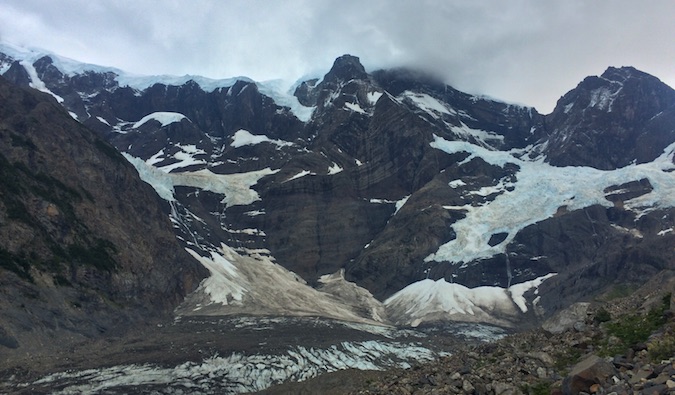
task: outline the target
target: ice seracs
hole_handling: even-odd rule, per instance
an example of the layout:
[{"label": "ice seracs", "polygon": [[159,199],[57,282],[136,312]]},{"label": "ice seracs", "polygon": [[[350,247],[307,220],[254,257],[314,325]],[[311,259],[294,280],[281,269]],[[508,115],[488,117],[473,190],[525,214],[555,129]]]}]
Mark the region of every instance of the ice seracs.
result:
[{"label": "ice seracs", "polygon": [[[491,257],[505,252],[508,244],[518,232],[527,226],[554,216],[560,207],[564,206],[569,210],[577,210],[594,205],[611,207],[614,203],[607,199],[604,188],[646,178],[654,188],[651,192],[625,202],[625,206],[639,214],[651,211],[658,207],[675,207],[675,179],[670,171],[673,167],[672,159],[675,143],[671,144],[658,159],[653,162],[628,166],[614,170],[606,171],[588,167],[555,167],[541,161],[528,161],[516,158],[506,152],[489,150],[463,141],[449,141],[437,136],[431,146],[447,153],[466,152],[471,155],[461,163],[467,163],[473,159],[482,160],[490,164],[503,167],[508,163],[517,165],[516,182],[500,181],[499,185],[483,190],[467,190],[466,194],[500,193],[494,200],[481,205],[447,206],[448,209],[458,209],[465,212],[465,217],[452,225],[457,237],[441,246],[437,251],[426,257],[425,261],[449,262],[459,264]],[[509,233],[505,241],[494,246],[487,244],[494,233]],[[455,188],[464,187],[458,181],[452,181],[451,186]]]}]

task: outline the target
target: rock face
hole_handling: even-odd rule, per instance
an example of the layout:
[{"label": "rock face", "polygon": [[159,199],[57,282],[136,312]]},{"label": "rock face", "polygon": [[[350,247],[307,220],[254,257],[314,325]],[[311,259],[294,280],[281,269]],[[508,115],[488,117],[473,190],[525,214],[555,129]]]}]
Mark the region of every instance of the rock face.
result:
[{"label": "rock face", "polygon": [[[315,287],[322,276],[344,270],[345,277],[384,301],[411,286],[432,279],[439,288],[469,288],[473,298],[449,301],[432,315],[475,322],[474,306],[512,322],[521,322],[513,312],[535,319],[598,293],[616,283],[640,283],[661,270],[675,267],[672,246],[675,242],[674,182],[675,92],[656,78],[631,68],[609,69],[599,77],[589,77],[561,98],[553,114],[543,115],[533,109],[460,92],[424,74],[402,69],[367,72],[355,56],[340,56],[324,77],[301,82],[290,96],[274,87],[244,79],[216,81],[199,78],[132,78],[117,70],[93,67],[73,68],[56,56],[6,50],[1,62],[4,75],[17,85],[30,85],[51,93],[79,120],[128,156],[171,207],[176,233],[188,247],[209,255],[223,242],[243,255],[265,254]],[[427,300],[406,290],[413,300],[397,301],[397,306],[417,306]],[[405,321],[406,311],[390,311],[389,315]]]},{"label": "rock face", "polygon": [[131,323],[165,316],[196,286],[206,273],[178,245],[162,204],[152,189],[140,180],[135,170],[113,147],[75,120],[49,95],[13,85],[0,77],[0,175],[2,183],[0,190],[0,282],[1,286],[0,303],[3,315],[0,331],[4,340],[1,345],[26,353],[33,347],[47,347],[65,337],[91,337],[127,326]]},{"label": "rock face", "polygon": [[601,169],[614,169],[634,163],[650,162],[663,153],[664,148],[673,142],[675,135],[673,127],[675,120],[675,92],[656,78],[631,67],[614,68],[610,67],[600,76],[588,77],[559,100],[552,114],[545,118],[551,132],[548,145],[544,151],[549,161],[556,166],[589,166]]}]

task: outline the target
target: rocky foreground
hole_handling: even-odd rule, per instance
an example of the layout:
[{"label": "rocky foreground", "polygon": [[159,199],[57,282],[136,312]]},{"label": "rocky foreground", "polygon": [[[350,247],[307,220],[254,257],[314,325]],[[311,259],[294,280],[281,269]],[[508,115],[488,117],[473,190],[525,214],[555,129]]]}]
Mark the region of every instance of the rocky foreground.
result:
[{"label": "rocky foreground", "polygon": [[648,284],[630,296],[619,298],[615,297],[626,290],[617,289],[603,300],[575,305],[547,322],[541,329],[515,334],[496,342],[462,348],[449,357],[445,357],[434,363],[415,366],[410,369],[385,372],[338,372],[335,377],[323,376],[304,383],[291,383],[264,391],[267,394],[307,394],[313,393],[336,394],[491,394],[499,395],[543,394],[662,394],[675,393],[675,312],[670,308],[673,284],[662,280]]}]

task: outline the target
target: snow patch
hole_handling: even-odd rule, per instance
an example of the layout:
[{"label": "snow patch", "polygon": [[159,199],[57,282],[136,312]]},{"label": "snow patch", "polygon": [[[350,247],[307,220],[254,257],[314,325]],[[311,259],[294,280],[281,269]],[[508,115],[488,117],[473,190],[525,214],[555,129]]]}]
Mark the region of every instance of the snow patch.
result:
[{"label": "snow patch", "polygon": [[152,166],[141,159],[133,157],[127,153],[122,153],[125,157],[137,170],[142,180],[153,186],[159,196],[168,201],[174,201],[174,186],[181,186],[193,187],[219,194],[225,195],[222,201],[226,207],[238,205],[248,205],[260,199],[258,193],[252,188],[261,178],[279,172],[268,168],[262,170],[244,173],[226,174],[216,174],[207,169],[191,172],[169,173]]},{"label": "snow patch", "polygon": [[140,120],[133,124],[133,128],[136,129],[151,120],[157,121],[164,127],[172,123],[180,122],[184,119],[189,119],[184,115],[180,113],[172,112],[154,112],[147,115]]},{"label": "snow patch", "polygon": [[232,142],[230,145],[235,148],[238,148],[247,145],[255,145],[263,143],[269,143],[277,145],[280,148],[286,146],[293,146],[293,143],[280,140],[274,140],[264,135],[254,135],[243,129],[239,129],[232,137]]},{"label": "snow patch", "polygon": [[345,108],[351,111],[363,114],[367,114],[367,112],[363,109],[361,107],[358,103],[353,103],[345,102],[344,107]]},{"label": "snow patch", "polygon": [[328,169],[328,175],[332,175],[337,174],[343,171],[343,168],[338,165],[337,163],[333,163]]},{"label": "snow patch", "polygon": [[112,126],[108,121],[103,118],[99,116],[95,117],[102,123],[108,125],[108,126]]},{"label": "snow patch", "polygon": [[376,92],[370,92],[367,94],[367,98],[371,105],[375,105],[383,93],[375,91]]},{"label": "snow patch", "polygon": [[440,118],[439,114],[455,115],[458,114],[454,110],[449,108],[443,103],[427,94],[417,93],[410,91],[404,91],[399,97],[410,99],[416,106],[426,112],[434,118],[438,119]]},{"label": "snow patch", "polygon": [[291,177],[284,181],[285,182],[291,181],[308,175],[316,175],[316,174],[311,172],[308,170],[304,170],[300,172]]},{"label": "snow patch", "polygon": [[546,275],[529,281],[518,284],[513,285],[510,287],[508,289],[512,299],[523,313],[526,313],[528,310],[526,300],[524,295],[527,291],[534,290],[537,292],[539,286],[546,280],[558,274],[556,273],[550,273]]},{"label": "snow patch", "polygon": [[53,92],[47,88],[45,84],[39,77],[36,70],[31,61],[27,60],[21,60],[20,63],[24,68],[32,81],[29,84],[30,87],[42,92],[46,93],[52,96],[56,99],[58,103],[63,103],[64,99]]},{"label": "snow patch", "polygon": [[673,227],[668,229],[662,230],[657,233],[658,236],[663,236],[674,231]]}]

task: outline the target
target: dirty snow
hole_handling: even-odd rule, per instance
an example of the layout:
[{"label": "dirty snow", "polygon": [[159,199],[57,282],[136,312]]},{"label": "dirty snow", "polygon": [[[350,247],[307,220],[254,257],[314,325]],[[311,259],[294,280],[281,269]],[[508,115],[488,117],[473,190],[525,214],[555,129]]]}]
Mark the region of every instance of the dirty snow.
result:
[{"label": "dirty snow", "polygon": [[[242,254],[222,243],[216,251],[211,251],[209,256],[199,256],[193,252],[193,256],[211,271],[212,275],[201,283],[197,291],[189,295],[184,303],[178,310],[180,314],[234,315],[232,314],[317,316],[328,317],[347,321],[377,324],[381,318],[383,307],[368,291],[344,280],[344,277],[336,276],[322,279],[327,290],[341,290],[341,296],[335,296],[331,292],[314,289],[301,278],[275,262],[273,257],[269,256],[269,250],[261,254],[249,252]],[[366,306],[370,312],[369,317],[362,316],[354,306]]]},{"label": "dirty snow", "polygon": [[438,354],[417,344],[374,340],[350,342],[341,342],[325,348],[293,346],[278,354],[255,354],[249,355],[234,353],[227,356],[212,356],[197,362],[186,362],[173,367],[168,367],[151,364],[135,365],[120,365],[104,368],[54,373],[27,385],[49,385],[55,394],[105,393],[122,391],[143,392],[156,386],[160,386],[172,393],[184,393],[186,387],[192,393],[216,393],[231,394],[256,392],[286,381],[303,381],[324,373],[347,369],[378,370],[389,368],[409,368],[412,363],[428,362],[437,358]]},{"label": "dirty snow", "polygon": [[469,288],[460,284],[449,283],[444,279],[435,280],[428,279],[422,280],[409,285],[393,295],[384,302],[388,314],[396,319],[396,323],[413,326],[417,326],[423,322],[442,321],[451,319],[469,321],[482,321],[505,325],[506,323],[495,317],[513,316],[517,314],[516,306],[523,312],[527,312],[527,305],[524,295],[527,291],[538,288],[541,283],[556,274],[552,273],[542,277],[506,288],[491,286],[484,286],[473,288]]},{"label": "dirty snow", "polygon": [[151,185],[155,189],[159,196],[168,201],[174,201],[174,186],[181,186],[193,187],[219,194],[224,195],[222,202],[227,207],[238,205],[248,205],[260,199],[258,193],[252,188],[261,178],[279,171],[268,168],[253,172],[229,174],[216,174],[207,169],[192,172],[172,173],[165,173],[165,168],[159,169],[140,159],[124,153],[125,158],[136,167],[142,180]]}]

